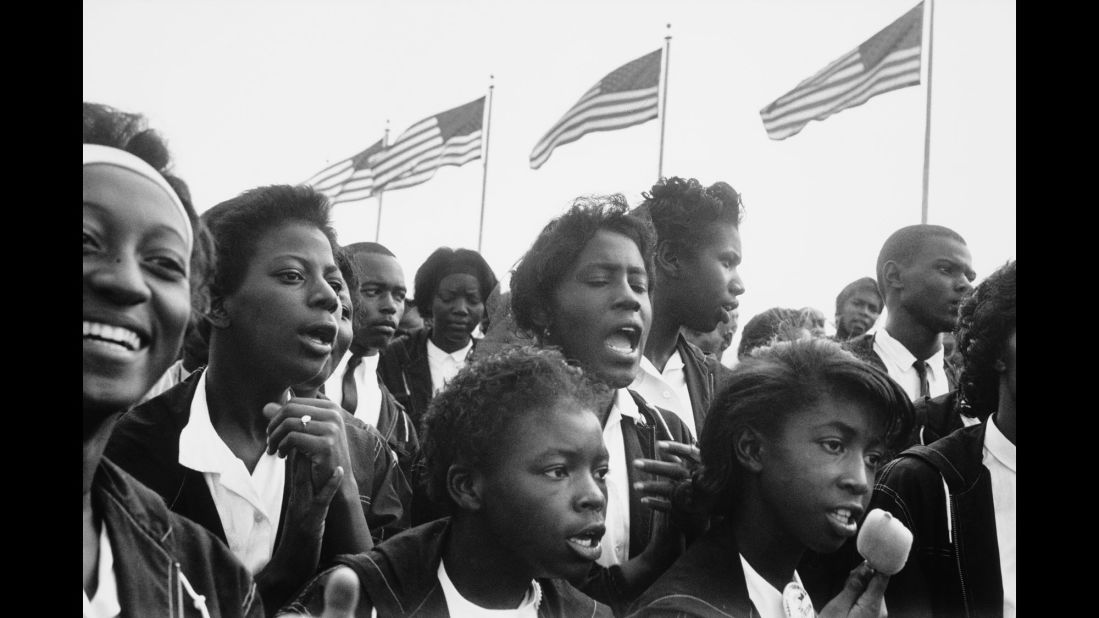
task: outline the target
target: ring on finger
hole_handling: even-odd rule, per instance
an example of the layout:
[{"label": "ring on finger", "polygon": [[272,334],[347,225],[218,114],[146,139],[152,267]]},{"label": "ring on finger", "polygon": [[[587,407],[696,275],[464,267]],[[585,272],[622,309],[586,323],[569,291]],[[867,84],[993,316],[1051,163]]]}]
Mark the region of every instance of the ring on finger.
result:
[{"label": "ring on finger", "polygon": [[313,418],[309,415],[304,415],[300,418],[302,425],[303,429],[306,429],[309,423],[312,419]]}]

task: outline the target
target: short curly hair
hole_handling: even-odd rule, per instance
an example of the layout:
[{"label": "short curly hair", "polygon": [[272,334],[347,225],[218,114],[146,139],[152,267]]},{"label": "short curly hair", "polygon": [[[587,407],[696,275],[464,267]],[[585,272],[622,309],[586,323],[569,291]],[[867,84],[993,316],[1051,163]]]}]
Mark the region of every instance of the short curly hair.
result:
[{"label": "short curly hair", "polygon": [[886,423],[885,442],[887,446],[886,461],[911,429],[914,417],[913,407],[906,392],[881,369],[856,357],[837,342],[821,337],[778,343],[759,350],[738,364],[714,399],[699,441],[702,465],[694,474],[693,500],[712,515],[729,515],[733,513],[745,483],[746,473],[738,461],[733,446],[743,428],[752,427],[766,437],[775,437],[789,417],[800,413],[826,397],[843,397],[866,403],[869,409],[878,412]]},{"label": "short curly hair", "polygon": [[917,255],[924,244],[932,238],[950,238],[965,246],[966,241],[959,233],[947,227],[933,224],[916,224],[900,228],[891,234],[883,244],[876,262],[876,280],[880,294],[884,300],[888,300],[887,287],[885,283],[885,264],[890,261],[907,264]]},{"label": "short curly hair", "polygon": [[768,346],[778,341],[790,340],[797,330],[803,327],[809,330],[810,326],[799,310],[785,307],[772,307],[752,317],[741,330],[741,337],[737,351],[738,359],[743,359],[757,349]]},{"label": "short curly hair", "polygon": [[963,362],[959,378],[960,393],[958,411],[970,417],[987,419],[998,407],[1000,373],[995,368],[996,361],[1001,358],[1007,341],[1016,329],[1016,261],[1012,260],[987,277],[964,300],[959,311],[959,319],[954,333]]},{"label": "short curly hair", "polygon": [[625,197],[620,194],[577,197],[566,212],[548,223],[515,268],[510,279],[512,311],[517,327],[537,338],[541,338],[546,324],[539,323],[539,315],[546,315],[552,322],[552,316],[546,314],[553,305],[553,296],[557,287],[589,242],[599,231],[604,230],[624,235],[637,245],[645,265],[646,273],[651,281],[653,274],[652,254],[655,244],[655,232],[651,223],[641,218],[630,215]]},{"label": "short curly hair", "polygon": [[472,271],[478,282],[480,296],[483,302],[487,298],[497,283],[497,279],[493,271],[481,254],[476,251],[464,248],[454,249],[447,247],[440,247],[433,252],[417,270],[414,280],[414,302],[422,318],[432,317],[432,307],[439,283],[455,267],[464,267]]},{"label": "short curly hair", "polygon": [[730,223],[735,227],[739,227],[744,211],[741,196],[727,183],[720,181],[706,187],[694,178],[685,179],[674,177],[665,178],[654,184],[649,192],[643,194],[644,200],[632,214],[651,220],[659,242],[666,241],[690,248],[698,245],[700,239],[705,238],[718,222]]},{"label": "short curly hair", "polygon": [[327,197],[308,186],[300,185],[267,185],[248,190],[235,197],[220,203],[203,213],[202,217],[212,234],[216,249],[214,262],[215,272],[210,288],[212,297],[223,296],[235,292],[243,281],[260,239],[272,230],[292,222],[314,226],[326,236],[332,249],[334,261],[339,245],[330,218],[330,205]]},{"label": "short curly hair", "polygon": [[211,237],[206,231],[194,207],[187,184],[172,172],[171,156],[166,143],[159,133],[147,127],[146,118],[140,114],[124,112],[108,105],[83,101],[83,143],[107,146],[130,153],[147,163],[158,172],[173,189],[182,203],[193,231],[195,242],[190,258],[189,273],[192,302],[192,320],[196,320],[208,310],[209,299],[206,293],[206,285],[213,275],[213,247]]},{"label": "short curly hair", "polygon": [[462,369],[431,402],[421,424],[422,479],[428,496],[435,504],[455,506],[447,490],[447,472],[453,464],[462,463],[484,471],[492,466],[502,447],[510,442],[509,435],[516,420],[532,414],[541,414],[560,402],[574,403],[578,409],[596,410],[601,386],[590,379],[579,367],[570,365],[559,351],[528,346],[509,347],[472,362]]}]

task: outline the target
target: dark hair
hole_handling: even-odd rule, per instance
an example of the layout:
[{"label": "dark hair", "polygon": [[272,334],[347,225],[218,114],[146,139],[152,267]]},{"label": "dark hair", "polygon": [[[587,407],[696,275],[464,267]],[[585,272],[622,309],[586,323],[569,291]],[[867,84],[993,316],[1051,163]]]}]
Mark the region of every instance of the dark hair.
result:
[{"label": "dark hair", "polygon": [[979,284],[963,302],[959,311],[959,320],[955,330],[958,351],[963,359],[959,380],[960,400],[959,411],[968,416],[986,420],[998,407],[1000,373],[995,368],[996,361],[1002,357],[1005,344],[1016,327],[1016,261],[1012,260],[998,269]]},{"label": "dark hair", "polygon": [[741,339],[737,350],[738,358],[742,359],[758,348],[765,347],[779,341],[789,340],[792,336],[795,329],[805,326],[804,318],[799,310],[785,307],[774,307],[752,317],[741,330]]},{"label": "dark hair", "polygon": [[917,224],[904,227],[891,234],[881,248],[876,264],[876,276],[879,293],[884,300],[887,296],[887,289],[884,279],[884,268],[886,263],[890,261],[906,264],[916,255],[926,241],[933,238],[944,237],[955,240],[964,245],[966,242],[962,236],[953,230],[943,226],[928,224]]},{"label": "dark hair", "polygon": [[574,402],[577,408],[597,409],[596,399],[599,386],[586,377],[579,367],[569,365],[560,351],[523,346],[508,348],[473,361],[460,371],[431,402],[421,424],[424,481],[428,496],[439,505],[454,505],[447,490],[447,472],[453,464],[460,463],[484,470],[492,464],[502,447],[510,442],[509,435],[515,420],[534,414],[542,414],[560,401]]},{"label": "dark hair", "polygon": [[414,280],[414,297],[416,306],[422,318],[430,318],[432,314],[432,307],[436,294],[438,285],[445,276],[453,273],[456,267],[471,271],[478,281],[480,296],[483,302],[487,298],[497,283],[497,279],[491,268],[479,252],[468,249],[460,248],[440,247],[433,252],[417,270]]},{"label": "dark hair", "polygon": [[654,227],[658,242],[666,241],[688,248],[698,245],[700,238],[705,238],[716,222],[727,222],[739,227],[743,214],[743,206],[740,195],[727,183],[719,181],[708,187],[703,186],[698,180],[691,178],[670,177],[662,179],[653,185],[650,192],[642,194],[645,199],[632,214],[650,220]]},{"label": "dark hair", "polygon": [[248,190],[233,198],[217,204],[202,215],[213,235],[216,247],[215,273],[210,292],[216,296],[223,296],[236,291],[243,281],[250,262],[254,255],[258,241],[271,230],[289,223],[300,223],[316,227],[327,237],[332,248],[334,260],[339,245],[330,221],[330,206],[326,196],[307,186],[269,185]]},{"label": "dark hair", "polygon": [[648,221],[628,214],[628,205],[622,194],[578,197],[564,214],[554,219],[547,224],[513,271],[510,281],[512,310],[517,327],[536,337],[541,337],[545,324],[537,324],[538,317],[551,309],[554,291],[591,239],[601,230],[622,234],[636,244],[644,261],[647,275],[651,281],[653,272],[652,253],[655,243],[655,231]]},{"label": "dark hair", "polygon": [[372,242],[355,242],[344,247],[350,256],[365,254],[378,254],[392,257],[396,257],[389,249],[380,243]]},{"label": "dark hair", "polygon": [[913,423],[913,407],[905,391],[882,370],[857,358],[836,342],[821,337],[779,343],[764,349],[738,363],[725,384],[716,395],[700,437],[701,466],[694,476],[694,499],[713,515],[732,515],[744,482],[745,472],[737,460],[733,447],[737,437],[745,427],[751,427],[766,437],[775,437],[790,416],[801,413],[824,397],[839,397],[863,402],[886,421],[885,443],[890,451],[906,436]]},{"label": "dark hair", "polygon": [[838,315],[842,312],[843,306],[850,298],[859,292],[864,291],[872,291],[879,299],[879,303],[883,302],[877,282],[873,278],[867,277],[862,277],[846,285],[836,297],[836,305],[835,314]]},{"label": "dark hair", "polygon": [[355,253],[348,247],[339,247],[335,253],[335,260],[341,274],[350,293],[353,302],[357,297],[360,285],[359,280],[352,257]]},{"label": "dark hair", "polygon": [[140,114],[124,112],[107,105],[83,101],[83,143],[107,146],[130,153],[147,163],[158,172],[173,189],[182,203],[192,228],[195,240],[190,260],[189,277],[191,292],[192,318],[197,319],[208,310],[209,299],[206,293],[206,283],[213,275],[212,261],[213,249],[211,237],[206,233],[193,205],[187,184],[171,172],[171,157],[164,139],[154,130],[147,128],[144,116]]}]

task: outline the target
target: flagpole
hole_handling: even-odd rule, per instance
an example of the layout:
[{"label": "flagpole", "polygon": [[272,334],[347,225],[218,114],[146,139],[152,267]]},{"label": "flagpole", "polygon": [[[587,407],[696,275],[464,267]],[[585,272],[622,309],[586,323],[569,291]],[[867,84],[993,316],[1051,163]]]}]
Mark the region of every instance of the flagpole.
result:
[{"label": "flagpole", "polygon": [[482,192],[480,219],[477,249],[480,254],[482,247],[483,229],[484,219],[488,161],[493,91],[494,89],[494,75],[490,75],[490,82],[488,94],[487,118],[485,124],[483,160],[483,169]]},{"label": "flagpole", "polygon": [[921,223],[926,224],[928,220],[929,157],[930,153],[931,119],[932,85],[932,69],[933,19],[932,0],[925,0],[925,9],[928,25],[927,66],[928,65],[926,97],[925,132],[922,203],[921,218]]},{"label": "flagpole", "polygon": [[664,142],[666,110],[667,106],[667,86],[670,57],[670,22],[666,25],[668,33],[665,38],[665,46],[663,58],[662,101],[660,112],[660,142],[658,168],[658,179],[663,177],[662,167],[663,163]]},{"label": "flagpole", "polygon": [[[384,191],[380,189],[377,193],[378,199],[378,209],[376,229],[376,235],[375,242],[380,242],[380,228],[382,216],[382,204]],[[382,147],[383,149],[388,146],[389,124],[389,118],[386,121],[386,126],[383,138]]]}]

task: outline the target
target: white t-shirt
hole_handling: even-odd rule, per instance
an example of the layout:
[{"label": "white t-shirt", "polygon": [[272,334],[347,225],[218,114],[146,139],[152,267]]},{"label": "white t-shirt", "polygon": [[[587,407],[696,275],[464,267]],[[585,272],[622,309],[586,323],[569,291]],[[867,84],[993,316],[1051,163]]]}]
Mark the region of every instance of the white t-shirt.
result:
[{"label": "white t-shirt", "polygon": [[[917,359],[903,344],[891,336],[885,329],[881,328],[875,331],[873,350],[882,359],[890,375],[906,392],[912,401],[917,401],[920,397],[920,378],[913,364]],[[949,392],[950,387],[944,366],[944,352],[942,346],[938,351],[925,361],[928,366],[927,377],[930,397],[934,398]]]},{"label": "white t-shirt", "polygon": [[243,461],[234,454],[217,433],[210,420],[206,391],[206,372],[202,373],[196,386],[188,423],[181,432],[179,442],[179,464],[202,473],[214,502],[231,551],[253,574],[258,573],[271,558],[281,516],[287,462],[276,454],[264,454],[250,475]]},{"label": "white t-shirt", "polygon": [[994,417],[990,417],[985,434],[982,463],[990,472],[992,494],[1004,600],[1003,614],[1005,618],[1014,618],[1016,614],[1016,534],[1017,530],[1016,509],[1016,446],[1009,441],[996,426]]},{"label": "white t-shirt", "polygon": [[470,618],[536,618],[542,596],[541,587],[537,581],[531,580],[531,586],[517,608],[511,609],[489,609],[481,607],[467,600],[459,593],[446,572],[444,561],[440,560],[437,576],[445,598],[449,615],[453,617]]},{"label": "white t-shirt", "polygon": [[[360,363],[354,370],[357,400],[354,416],[376,428],[379,417],[382,401],[382,394],[378,383],[377,370],[380,354],[375,354],[368,356],[363,356]],[[326,381],[324,385],[325,396],[330,400],[342,406],[343,402],[343,380],[347,365],[353,353],[349,351],[344,354],[336,368]]]},{"label": "white t-shirt", "polygon": [[685,379],[684,362],[678,350],[669,357],[662,373],[654,365],[648,358],[641,356],[640,370],[629,388],[639,393],[650,403],[675,413],[689,429],[692,436],[697,436],[695,420],[688,387]]},{"label": "white t-shirt", "polygon": [[603,430],[603,436],[609,457],[608,473],[606,477],[607,497],[607,508],[605,516],[606,532],[601,542],[603,549],[597,563],[606,567],[624,562],[629,559],[630,547],[630,521],[629,498],[630,492],[628,470],[631,463],[627,461],[621,424],[623,417],[630,417],[636,423],[643,422],[636,403],[627,389],[617,389],[611,411]]},{"label": "white t-shirt", "polygon": [[85,590],[83,594],[83,618],[114,618],[121,615],[121,609],[118,597],[117,581],[113,569],[113,555],[107,534],[107,526],[102,524],[99,536],[99,550],[97,571],[98,583],[94,598],[89,599]]},{"label": "white t-shirt", "polygon": [[[783,592],[775,588],[752,567],[743,556],[739,555],[743,570],[746,584],[751,602],[760,613],[761,618],[788,618],[783,606]],[[799,575],[795,570],[793,581],[804,589]]]},{"label": "white t-shirt", "polygon": [[428,359],[433,388],[433,395],[438,394],[453,377],[465,366],[467,357],[472,349],[473,343],[472,339],[465,347],[450,353],[445,352],[428,339],[427,346]]}]

